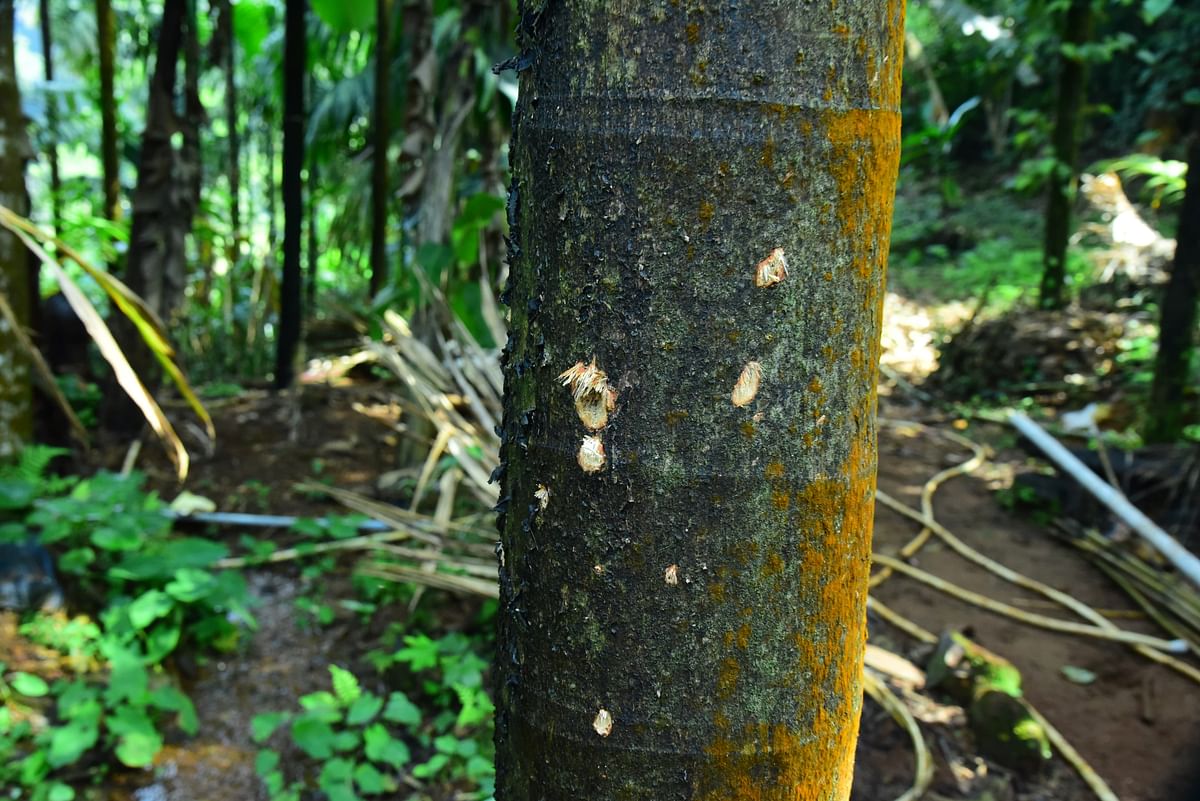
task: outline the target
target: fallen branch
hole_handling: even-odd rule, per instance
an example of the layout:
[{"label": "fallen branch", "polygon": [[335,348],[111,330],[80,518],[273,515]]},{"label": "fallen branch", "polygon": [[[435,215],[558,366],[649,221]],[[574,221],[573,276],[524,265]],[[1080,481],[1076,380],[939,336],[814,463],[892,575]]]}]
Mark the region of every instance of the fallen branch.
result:
[{"label": "fallen branch", "polygon": [[1171,641],[1127,631],[1080,624],[1025,611],[966,589],[892,557],[881,554],[872,554],[873,561],[891,568],[933,588],[973,605],[1016,620],[1051,630],[1106,640],[1144,646],[1166,652],[1179,653],[1187,650],[1186,642],[1178,640]]},{"label": "fallen branch", "polygon": [[912,740],[915,758],[914,779],[908,790],[898,797],[896,801],[915,801],[921,797],[929,787],[933,777],[933,764],[928,747],[917,723],[908,707],[892,692],[890,688],[871,671],[866,669],[863,674],[864,689],[876,702],[880,704],[908,734]]}]

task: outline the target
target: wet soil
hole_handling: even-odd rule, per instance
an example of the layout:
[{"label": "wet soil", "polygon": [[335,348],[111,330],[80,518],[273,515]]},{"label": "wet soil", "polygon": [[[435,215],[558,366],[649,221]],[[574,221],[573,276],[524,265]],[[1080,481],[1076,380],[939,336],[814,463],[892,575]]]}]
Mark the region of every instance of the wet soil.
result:
[{"label": "wet soil", "polygon": [[[1200,743],[1200,687],[1118,645],[1034,629],[968,606],[899,575],[879,587],[876,597],[929,630],[968,629],[981,644],[1011,660],[1022,672],[1027,696],[1126,801],[1179,801],[1190,797],[1180,783]],[[106,795],[90,794],[95,801],[195,801],[266,798],[252,768],[256,747],[248,737],[251,717],[260,712],[293,708],[296,697],[328,686],[328,663],[349,665],[370,646],[371,632],[348,613],[319,631],[297,614],[294,601],[309,589],[294,568],[249,571],[261,629],[236,654],[200,665],[185,683],[197,706],[202,726],[199,736],[170,743],[152,770],[119,775]],[[187,488],[216,501],[222,510],[295,514],[334,514],[338,509],[293,487],[294,481],[315,479],[371,493],[377,476],[393,470],[403,422],[385,386],[354,384],[339,387],[307,386],[298,396],[248,395],[213,406],[221,439],[212,453],[198,453]],[[1020,453],[1004,452],[989,470],[948,481],[934,498],[937,518],[970,544],[1017,570],[1105,609],[1129,609],[1133,605],[1075,551],[1052,538],[1046,528],[1001,507],[988,483],[1027,461]],[[979,759],[963,726],[924,725],[938,767],[931,797],[1081,801],[1094,796],[1058,757],[1037,777],[1021,777]],[[879,486],[895,497],[916,507],[923,481],[969,454],[938,435],[939,421],[928,428],[881,428]],[[906,789],[913,773],[908,736],[870,699],[864,703],[854,801],[890,801]],[[994,598],[1035,609],[1036,599],[961,559],[934,540],[914,560],[921,568]],[[916,532],[917,525],[881,506],[876,513],[875,549],[893,553]],[[929,650],[882,622],[871,620],[871,641],[921,662]],[[147,450],[143,466],[168,498],[172,493],[171,471],[162,459]],[[930,418],[926,409],[883,401],[881,415],[901,419]],[[1068,664],[1093,671],[1098,679],[1087,687],[1069,682],[1060,670]],[[997,441],[998,431],[967,428],[964,434]],[[125,452],[122,446],[99,455],[117,465]]]}]

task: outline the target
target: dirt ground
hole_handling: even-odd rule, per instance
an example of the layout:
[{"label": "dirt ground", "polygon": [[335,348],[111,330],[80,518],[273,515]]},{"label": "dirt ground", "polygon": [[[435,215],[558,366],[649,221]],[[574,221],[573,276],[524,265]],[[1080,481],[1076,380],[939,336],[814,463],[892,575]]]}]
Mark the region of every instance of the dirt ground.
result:
[{"label": "dirt ground", "polygon": [[[970,630],[979,643],[1011,660],[1022,671],[1027,697],[1066,737],[1125,801],[1178,801],[1199,796],[1182,779],[1200,742],[1200,687],[1120,645],[1039,630],[968,606],[902,576],[894,576],[874,593],[877,598],[934,633],[953,628]],[[293,601],[307,589],[294,568],[250,571],[261,629],[238,656],[198,666],[188,684],[201,718],[200,736],[168,746],[152,771],[120,776],[108,796],[116,801],[199,801],[217,798],[264,798],[252,767],[256,747],[248,737],[250,719],[257,712],[289,708],[296,697],[327,685],[326,664],[346,660],[362,642],[362,631],[348,611],[321,632],[300,625]],[[214,451],[197,453],[187,488],[213,499],[222,510],[286,514],[324,514],[338,510],[293,488],[294,482],[317,480],[372,493],[377,476],[396,469],[399,411],[382,385],[352,383],[338,388],[315,384],[288,398],[256,393],[211,405],[221,435]],[[1129,609],[1133,605],[1075,551],[1052,538],[1046,529],[1001,507],[989,485],[1023,466],[1028,457],[1010,449],[972,476],[952,478],[934,496],[935,513],[941,522],[971,545],[1015,569],[1104,609]],[[963,726],[922,725],[938,768],[929,798],[1080,800],[1095,797],[1060,758],[1034,778],[1023,778],[978,759]],[[927,409],[884,398],[880,415],[890,420],[929,420],[928,427],[883,425],[880,437],[880,489],[916,507],[922,483],[937,471],[966,459],[970,453],[939,435],[950,423],[935,420]],[[908,737],[885,712],[868,699],[864,707],[854,798],[858,801],[891,801],[907,788],[914,767]],[[913,561],[922,568],[998,600],[1040,611],[1034,598],[960,558],[933,539]],[[876,515],[875,550],[893,553],[915,533],[918,525],[881,506]],[[870,619],[871,641],[922,663],[930,650],[879,619]],[[173,482],[166,462],[148,448],[140,465],[169,498]],[[1095,672],[1097,681],[1085,687],[1066,680],[1061,669],[1068,664]],[[971,427],[959,433],[995,442],[1000,432]],[[125,448],[100,451],[98,459],[119,465]]]}]

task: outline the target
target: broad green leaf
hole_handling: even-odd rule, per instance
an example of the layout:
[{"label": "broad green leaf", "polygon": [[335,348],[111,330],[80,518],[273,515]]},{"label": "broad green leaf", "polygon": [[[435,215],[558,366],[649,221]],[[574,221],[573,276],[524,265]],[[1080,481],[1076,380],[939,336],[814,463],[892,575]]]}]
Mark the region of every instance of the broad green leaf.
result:
[{"label": "broad green leaf", "polygon": [[373,761],[389,765],[397,769],[401,768],[408,764],[411,759],[411,755],[407,746],[403,741],[393,738],[388,731],[382,724],[377,723],[369,726],[364,730],[364,751],[367,757]]},{"label": "broad green leaf", "polygon": [[198,718],[194,705],[189,697],[179,689],[169,685],[160,687],[153,691],[148,699],[151,706],[164,710],[178,712],[178,725],[187,734],[194,735],[198,729]]},{"label": "broad green leaf", "polygon": [[1172,7],[1174,0],[1144,0],[1142,4],[1142,10],[1141,14],[1145,22],[1149,25],[1153,25],[1157,20],[1161,16]]},{"label": "broad green leaf", "polygon": [[111,663],[109,685],[105,695],[107,703],[111,705],[125,699],[137,701],[143,698],[147,690],[148,682],[148,675],[139,655],[131,651],[112,647],[104,649]]},{"label": "broad green leaf", "polygon": [[362,692],[357,679],[352,673],[336,665],[330,665],[329,669],[334,693],[341,704],[347,705],[358,699]]},{"label": "broad green leaf", "polygon": [[413,671],[418,671],[437,666],[439,647],[437,642],[424,635],[409,635],[404,638],[406,647],[395,652],[394,657],[398,662],[408,663]]},{"label": "broad green leaf", "polygon": [[146,628],[153,622],[169,613],[174,607],[174,602],[168,594],[159,590],[149,590],[133,601],[128,608],[129,619],[134,628],[140,631]]},{"label": "broad green leaf", "polygon": [[76,794],[74,789],[69,785],[62,782],[54,782],[48,788],[46,794],[46,801],[73,801]]},{"label": "broad green leaf", "polygon": [[383,712],[383,717],[387,720],[411,727],[415,727],[420,724],[422,717],[421,710],[407,698],[403,692],[396,691],[390,694],[387,705]]},{"label": "broad green leaf", "polygon": [[310,715],[329,723],[340,721],[343,715],[342,707],[337,698],[331,693],[327,691],[318,691],[301,697],[298,702]]},{"label": "broad green leaf", "polygon": [[31,506],[38,494],[38,488],[34,482],[17,479],[0,479],[0,510],[16,510],[25,509]]},{"label": "broad green leaf", "polygon": [[325,533],[325,528],[314,518],[301,517],[296,520],[291,527],[291,530],[303,536],[310,537],[323,537]]},{"label": "broad green leaf", "polygon": [[95,745],[99,736],[99,728],[98,717],[94,718],[81,718],[71,721],[67,725],[55,728],[51,736],[49,747],[46,752],[46,760],[51,767],[57,768],[72,764]]},{"label": "broad green leaf", "polygon": [[115,577],[139,581],[160,578],[173,578],[178,570],[185,568],[205,568],[228,555],[228,550],[224,545],[202,538],[188,537],[171,540],[163,544],[145,548],[141,553],[127,555],[111,572]]},{"label": "broad green leaf", "polygon": [[193,603],[206,597],[216,585],[216,581],[210,572],[196,568],[182,568],[175,571],[174,580],[167,584],[164,589],[172,598],[185,603]]},{"label": "broad green leaf", "polygon": [[346,716],[346,724],[352,726],[357,726],[367,723],[377,715],[383,707],[384,703],[383,699],[371,693],[365,693],[351,703]]},{"label": "broad green leaf", "polygon": [[395,782],[386,777],[368,761],[355,765],[353,777],[359,791],[365,795],[373,795],[391,791],[395,789]]},{"label": "broad green leaf", "polygon": [[413,767],[412,771],[412,775],[418,778],[424,779],[428,779],[437,775],[449,762],[450,757],[446,754],[442,753],[437,753],[431,759],[424,763]]},{"label": "broad green leaf", "polygon": [[163,744],[161,736],[156,732],[134,732],[120,737],[114,753],[120,762],[128,767],[137,768],[147,767],[152,764],[155,757],[161,749]]},{"label": "broad green leaf", "polygon": [[315,759],[324,760],[332,756],[335,733],[329,724],[319,718],[309,715],[304,715],[294,721],[291,727],[292,738],[296,745],[309,756]]},{"label": "broad green leaf", "polygon": [[272,712],[270,713],[262,713],[254,716],[251,721],[251,728],[252,738],[255,743],[262,743],[272,735],[278,727],[289,719],[290,715],[284,712]]},{"label": "broad green leaf", "polygon": [[345,730],[337,732],[333,745],[335,751],[340,752],[344,752],[351,751],[358,748],[362,745],[362,738],[359,730]]},{"label": "broad green leaf", "polygon": [[280,755],[277,751],[270,749],[263,749],[258,752],[255,759],[255,770],[257,775],[264,777],[276,769],[280,762]]},{"label": "broad green leaf", "polygon": [[233,23],[234,34],[247,59],[251,59],[258,54],[271,28],[271,9],[268,3],[258,2],[254,0],[240,0],[234,4]]},{"label": "broad green leaf", "polygon": [[104,550],[113,551],[127,551],[136,548],[142,544],[143,538],[140,532],[126,527],[98,526],[92,533],[90,538],[93,545]]},{"label": "broad green leaf", "polygon": [[173,621],[154,626],[148,633],[145,641],[146,653],[144,661],[148,664],[155,664],[160,662],[175,650],[179,643],[182,633],[178,613]]},{"label": "broad green leaf", "polygon": [[49,692],[49,686],[45,680],[38,676],[22,672],[16,672],[9,680],[9,684],[19,694],[31,697],[43,697]]},{"label": "broad green leaf", "polygon": [[371,30],[374,26],[375,14],[375,0],[312,0],[312,8],[319,18],[335,32],[344,34],[354,31],[362,32]]},{"label": "broad green leaf", "polygon": [[102,711],[99,701],[100,689],[81,680],[77,679],[68,684],[58,695],[58,715],[64,719],[72,720],[82,718],[98,719]]}]

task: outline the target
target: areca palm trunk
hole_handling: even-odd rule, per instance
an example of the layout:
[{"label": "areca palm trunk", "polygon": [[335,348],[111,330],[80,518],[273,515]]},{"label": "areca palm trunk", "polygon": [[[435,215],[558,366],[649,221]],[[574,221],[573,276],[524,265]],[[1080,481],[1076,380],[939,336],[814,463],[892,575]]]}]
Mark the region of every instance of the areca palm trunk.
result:
[{"label": "areca palm trunk", "polygon": [[842,0],[835,4],[590,0],[562,3],[529,0],[521,6],[520,96],[512,148],[510,338],[506,348],[500,555],[501,607],[497,664],[497,800],[502,801],[589,799],[845,799],[849,794],[858,721],[876,461],[875,386],[886,258],[899,147],[903,3],[892,0]]}]

